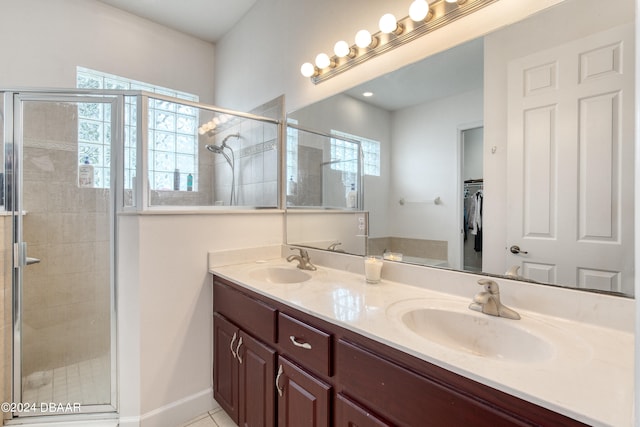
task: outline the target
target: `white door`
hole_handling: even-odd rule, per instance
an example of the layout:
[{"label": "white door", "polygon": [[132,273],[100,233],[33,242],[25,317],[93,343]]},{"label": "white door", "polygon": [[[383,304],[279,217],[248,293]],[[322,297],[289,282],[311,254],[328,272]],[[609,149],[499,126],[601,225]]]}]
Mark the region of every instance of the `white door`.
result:
[{"label": "white door", "polygon": [[509,64],[508,197],[509,220],[506,247],[507,266],[521,266],[519,274],[527,278],[548,283],[570,284],[579,287],[633,293],[633,279],[634,105],[634,26],[625,25],[513,61]]}]

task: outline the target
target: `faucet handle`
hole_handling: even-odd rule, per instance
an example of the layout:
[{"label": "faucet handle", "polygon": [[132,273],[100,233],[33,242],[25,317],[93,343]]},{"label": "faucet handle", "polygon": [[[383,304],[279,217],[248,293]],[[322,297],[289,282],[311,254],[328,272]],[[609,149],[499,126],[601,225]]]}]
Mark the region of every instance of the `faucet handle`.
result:
[{"label": "faucet handle", "polygon": [[478,284],[484,287],[486,291],[493,295],[498,294],[499,294],[499,288],[498,284],[494,281],[490,279],[481,279],[477,281]]},{"label": "faucet handle", "polygon": [[290,250],[298,250],[301,257],[307,259],[309,258],[308,253],[305,249],[298,247],[290,247]]}]

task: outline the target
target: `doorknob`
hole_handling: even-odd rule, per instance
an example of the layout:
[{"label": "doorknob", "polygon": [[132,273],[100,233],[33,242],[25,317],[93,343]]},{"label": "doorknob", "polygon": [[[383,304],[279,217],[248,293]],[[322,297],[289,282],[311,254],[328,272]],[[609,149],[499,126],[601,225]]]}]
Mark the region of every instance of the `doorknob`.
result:
[{"label": "doorknob", "polygon": [[510,247],[510,252],[514,254],[528,254],[528,252],[526,251],[522,251],[519,246],[515,245],[514,245]]},{"label": "doorknob", "polygon": [[26,265],[30,265],[39,263],[42,261],[39,259],[30,257],[26,257]]}]

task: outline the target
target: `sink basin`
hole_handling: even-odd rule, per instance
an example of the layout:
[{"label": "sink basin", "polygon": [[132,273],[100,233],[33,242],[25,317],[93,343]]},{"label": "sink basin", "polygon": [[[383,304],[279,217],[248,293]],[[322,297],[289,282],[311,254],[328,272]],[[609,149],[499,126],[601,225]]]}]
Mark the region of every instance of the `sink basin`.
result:
[{"label": "sink basin", "polygon": [[301,283],[311,279],[312,276],[308,273],[294,267],[280,267],[272,266],[258,269],[251,272],[250,274],[253,279],[265,281],[270,283],[279,284]]},{"label": "sink basin", "polygon": [[554,345],[543,337],[537,335],[519,325],[518,321],[484,315],[479,316],[473,312],[452,311],[447,309],[429,308],[420,308],[408,311],[401,316],[401,323],[414,333],[434,343],[456,350],[483,357],[522,362],[538,362],[550,359],[554,354]]}]

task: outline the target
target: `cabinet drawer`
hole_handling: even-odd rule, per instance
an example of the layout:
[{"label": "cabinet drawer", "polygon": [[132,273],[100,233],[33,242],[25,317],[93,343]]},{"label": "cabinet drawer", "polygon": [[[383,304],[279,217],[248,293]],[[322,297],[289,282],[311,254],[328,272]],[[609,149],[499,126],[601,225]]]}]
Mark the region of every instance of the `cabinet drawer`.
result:
[{"label": "cabinet drawer", "polygon": [[395,426],[413,426],[420,425],[441,426],[510,427],[532,425],[524,421],[489,405],[469,395],[419,375],[348,342],[341,340],[337,343],[336,374],[342,386],[342,392],[357,397],[359,401],[370,408],[376,408],[382,416],[390,420]]},{"label": "cabinet drawer", "polygon": [[371,411],[367,410],[340,393],[337,393],[335,401],[335,426],[378,427],[392,427],[392,426],[376,416]]},{"label": "cabinet drawer", "polygon": [[214,311],[222,314],[242,328],[261,340],[268,343],[274,343],[276,336],[276,319],[277,311],[273,308],[234,289],[214,278],[214,286],[213,301]]},{"label": "cabinet drawer", "polygon": [[320,374],[328,376],[332,376],[331,361],[331,335],[317,329],[309,325],[282,313],[278,314],[278,343],[282,349],[282,353],[297,361],[306,367]]}]

